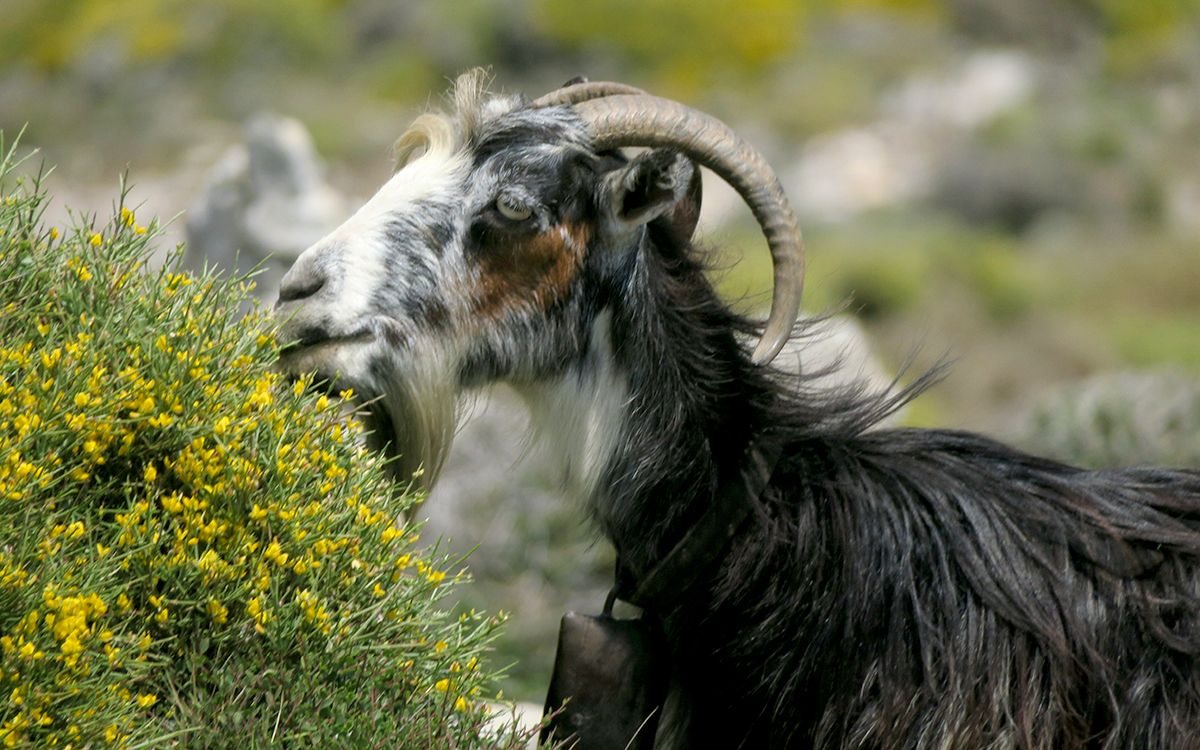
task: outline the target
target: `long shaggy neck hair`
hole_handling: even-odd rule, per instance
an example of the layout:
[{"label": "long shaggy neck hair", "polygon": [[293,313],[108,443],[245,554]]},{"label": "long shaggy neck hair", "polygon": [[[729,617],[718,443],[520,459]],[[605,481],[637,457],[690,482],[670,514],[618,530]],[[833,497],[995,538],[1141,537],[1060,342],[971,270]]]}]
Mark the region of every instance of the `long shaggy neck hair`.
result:
[{"label": "long shaggy neck hair", "polygon": [[769,489],[753,501],[752,522],[735,536],[725,557],[663,617],[674,647],[676,681],[670,733],[677,747],[1048,748],[1190,748],[1200,740],[1200,473],[1162,470],[1087,471],[1018,452],[980,436],[941,430],[868,430],[931,382],[929,376],[897,394],[870,394],[854,388],[817,392],[805,380],[751,365],[735,334],[754,329],[719,302],[687,247],[653,224],[643,250],[631,256],[627,286],[609,290],[611,352],[627,386],[626,418],[592,499],[592,511],[630,569],[644,572],[662,558],[712,502],[718,474],[737,463],[751,440],[784,447]]}]

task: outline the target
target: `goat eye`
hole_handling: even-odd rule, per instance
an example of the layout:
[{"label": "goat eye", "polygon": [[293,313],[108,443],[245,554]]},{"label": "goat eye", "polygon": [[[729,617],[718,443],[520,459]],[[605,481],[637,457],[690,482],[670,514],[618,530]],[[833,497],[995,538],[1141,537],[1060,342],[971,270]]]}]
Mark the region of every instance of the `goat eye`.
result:
[{"label": "goat eye", "polygon": [[531,207],[522,204],[507,196],[502,195],[497,197],[495,206],[498,212],[507,219],[514,221],[523,221],[529,219],[533,213]]}]

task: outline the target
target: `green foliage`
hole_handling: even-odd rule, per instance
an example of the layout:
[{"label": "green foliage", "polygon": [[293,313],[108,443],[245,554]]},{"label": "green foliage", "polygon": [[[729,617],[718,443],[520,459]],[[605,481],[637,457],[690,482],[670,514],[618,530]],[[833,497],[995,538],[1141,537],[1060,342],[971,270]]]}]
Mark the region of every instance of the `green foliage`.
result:
[{"label": "green foliage", "polygon": [[733,7],[719,0],[695,0],[685,3],[672,0],[619,0],[607,3],[579,3],[568,0],[537,0],[534,16],[548,35],[578,49],[598,44],[617,52],[627,63],[656,70],[664,85],[677,90],[694,90],[708,82],[716,64],[754,73],[797,46],[801,39],[802,24],[808,14],[805,4],[784,0],[747,0]]},{"label": "green foliage", "polygon": [[438,604],[465,574],[435,549],[418,549],[418,528],[404,519],[415,500],[386,478],[380,458],[360,447],[361,428],[330,397],[309,393],[305,381],[288,386],[272,368],[276,353],[273,333],[265,314],[237,317],[249,284],[208,275],[195,277],[176,271],[177,253],[158,271],[146,264],[157,225],[142,226],[121,200],[104,226],[84,220],[62,230],[39,221],[46,198],[37,180],[13,179],[11,149],[0,170],[0,369],[0,747],[321,747],[454,748],[519,746],[521,738],[488,737],[488,708],[478,699],[494,678],[480,662],[501,620],[472,611],[458,616]]},{"label": "green foliage", "polygon": [[1127,315],[1108,320],[1108,333],[1123,361],[1139,366],[1183,365],[1200,371],[1200,315],[1194,309],[1173,314],[1147,314]]},{"label": "green foliage", "polygon": [[1077,0],[1099,18],[1100,26],[1107,49],[1110,64],[1119,72],[1155,71],[1159,66],[1181,56],[1186,46],[1193,43],[1200,19],[1200,0]]},{"label": "green foliage", "polygon": [[8,0],[4,25],[0,27],[0,47],[15,59],[24,59],[45,70],[56,71],[69,66],[97,47],[112,47],[127,61],[140,64],[178,59],[197,60],[217,70],[263,57],[308,62],[329,52],[339,39],[339,0],[303,0],[285,3],[268,0]]},{"label": "green foliage", "polygon": [[[24,60],[47,72],[67,69],[101,49],[126,65],[181,62],[199,65],[201,74],[219,73],[247,63],[312,68],[313,62],[340,63],[397,57],[403,61],[398,69],[435,67],[441,56],[437,39],[452,39],[461,52],[503,64],[506,42],[497,38],[503,28],[516,32],[515,18],[528,41],[599,53],[645,71],[658,87],[680,94],[696,95],[707,86],[729,79],[747,82],[807,44],[813,27],[848,16],[866,16],[943,24],[955,8],[946,0],[749,0],[734,5],[716,0],[614,0],[604,3],[578,3],[571,0],[526,0],[517,3],[476,0],[448,3],[418,3],[388,10],[386,4],[355,0],[7,0],[0,23],[0,63]],[[1200,0],[1050,0],[1064,16],[1081,18],[1106,49],[1111,69],[1119,72],[1150,72],[1183,59],[1200,15]],[[983,6],[1004,4],[1005,0],[984,0]],[[374,54],[381,43],[387,48],[385,56]]]},{"label": "green foliage", "polygon": [[1020,421],[1013,437],[1025,447],[1075,464],[1092,467],[1118,467],[1136,465],[1154,465],[1192,467],[1200,466],[1200,382],[1195,377],[1172,371],[1104,375],[1061,388],[1041,399]]},{"label": "green foliage", "polygon": [[870,12],[920,18],[937,18],[940,14],[937,0],[823,0],[801,3],[790,0],[746,0],[735,5],[719,0],[617,0],[605,3],[577,3],[570,0],[533,0],[533,19],[543,34],[568,48],[613,54],[625,65],[649,72],[656,88],[691,98],[702,97],[713,84],[752,84],[773,65],[806,46],[812,26],[843,15]]},{"label": "green foliage", "polygon": [[[821,228],[809,234],[808,245],[820,251],[810,253],[807,263],[805,308],[814,311],[836,308],[848,303],[850,310],[866,321],[888,319],[910,312],[948,287],[959,288],[977,300],[996,323],[1003,324],[1026,313],[1050,294],[1044,261],[1018,253],[1012,240],[997,232],[976,230],[956,223],[926,216],[913,221],[912,217],[882,214],[868,216],[851,225]],[[748,296],[761,302],[771,287],[771,265],[760,236],[748,231],[732,238],[731,246],[749,248],[744,261],[734,264],[732,255],[724,264],[731,270],[718,274],[718,289],[730,300]]]}]

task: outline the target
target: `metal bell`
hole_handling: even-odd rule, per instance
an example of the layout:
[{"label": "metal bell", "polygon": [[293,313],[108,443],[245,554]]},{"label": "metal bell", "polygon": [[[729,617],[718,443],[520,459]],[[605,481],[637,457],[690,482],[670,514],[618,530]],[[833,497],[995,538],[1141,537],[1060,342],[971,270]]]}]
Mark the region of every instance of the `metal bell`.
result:
[{"label": "metal bell", "polygon": [[667,689],[669,666],[665,641],[656,622],[646,619],[617,619],[611,616],[611,596],[603,614],[596,616],[568,613],[562,618],[555,664],[546,702],[545,715],[551,717],[541,733],[540,742],[545,747],[557,742],[575,750],[651,750]]}]

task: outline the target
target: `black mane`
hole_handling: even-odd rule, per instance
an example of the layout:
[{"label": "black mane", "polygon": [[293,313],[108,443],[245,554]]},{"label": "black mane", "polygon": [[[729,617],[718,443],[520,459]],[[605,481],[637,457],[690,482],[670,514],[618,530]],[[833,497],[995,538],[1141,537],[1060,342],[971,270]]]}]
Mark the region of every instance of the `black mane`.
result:
[{"label": "black mane", "polygon": [[850,387],[831,392],[816,390],[809,379],[751,365],[736,335],[756,328],[717,300],[690,245],[655,221],[644,244],[629,259],[628,287],[610,293],[614,355],[629,377],[631,416],[592,509],[628,566],[645,571],[671,547],[710,503],[720,469],[737,463],[751,440],[784,448],[769,489],[754,501],[753,524],[738,535],[718,569],[663,617],[675,648],[676,694],[675,739],[680,747],[1186,748],[1200,744],[1200,472],[1162,470],[1089,471],[1024,454],[984,437],[950,430],[869,429],[934,381],[933,373],[903,391],[879,394]]}]

